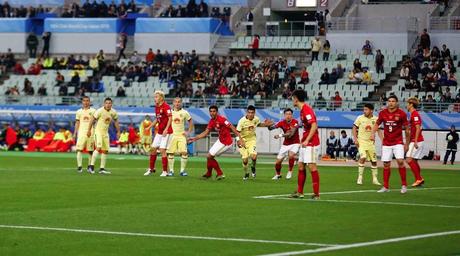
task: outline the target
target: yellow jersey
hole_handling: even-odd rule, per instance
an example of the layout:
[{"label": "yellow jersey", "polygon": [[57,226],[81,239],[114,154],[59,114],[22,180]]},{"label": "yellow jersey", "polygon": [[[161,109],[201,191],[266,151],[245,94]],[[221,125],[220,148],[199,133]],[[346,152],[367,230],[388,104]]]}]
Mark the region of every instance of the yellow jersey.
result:
[{"label": "yellow jersey", "polygon": [[149,128],[151,129],[144,129],[147,127],[151,125],[153,121],[145,120],[141,122],[139,129],[139,133],[141,137],[144,136],[152,136],[152,127]]},{"label": "yellow jersey", "polygon": [[239,120],[238,124],[236,129],[240,132],[241,137],[247,142],[248,141],[256,141],[256,127],[260,125],[260,120],[256,115],[252,120],[248,120],[246,116]]},{"label": "yellow jersey", "polygon": [[118,120],[118,115],[116,111],[112,108],[109,112],[104,107],[100,107],[94,114],[94,117],[97,121],[95,131],[96,129],[96,133],[103,134],[109,133],[108,132],[110,125],[113,120]]},{"label": "yellow jersey", "polygon": [[76,113],[76,121],[78,121],[80,122],[79,126],[78,135],[82,135],[86,136],[90,123],[91,117],[94,116],[95,111],[97,111],[93,108],[90,108],[86,109],[80,108]]},{"label": "yellow jersey", "polygon": [[183,135],[185,131],[185,122],[191,120],[191,116],[188,111],[184,110],[185,109],[181,109],[177,111],[175,110],[172,111],[172,121],[171,125],[173,130],[173,134],[176,135]]},{"label": "yellow jersey", "polygon": [[372,129],[376,122],[378,118],[375,116],[373,116],[369,118],[364,115],[359,115],[356,119],[354,123],[354,126],[358,128],[358,140],[359,144],[364,146],[366,145],[373,146],[374,142],[370,140],[371,135],[372,133]]}]

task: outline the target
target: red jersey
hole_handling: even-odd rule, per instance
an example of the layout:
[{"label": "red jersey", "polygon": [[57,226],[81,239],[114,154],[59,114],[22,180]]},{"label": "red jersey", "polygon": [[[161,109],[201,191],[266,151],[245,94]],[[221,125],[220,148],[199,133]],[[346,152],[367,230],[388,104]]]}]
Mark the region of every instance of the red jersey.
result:
[{"label": "red jersey", "polygon": [[[168,123],[169,118],[172,117],[172,113],[169,105],[165,102],[159,106],[156,106],[155,111],[156,118],[158,123],[158,133],[161,134],[163,133]],[[173,132],[172,126],[170,125],[167,131],[168,134],[172,134]]]},{"label": "red jersey", "polygon": [[211,131],[214,130],[218,132],[219,136],[219,141],[225,145],[230,145],[234,142],[233,141],[231,134],[231,128],[230,130],[231,123],[224,117],[219,115],[214,119],[210,119],[209,123],[208,124],[207,129]]},{"label": "red jersey", "polygon": [[[302,142],[307,138],[309,133],[310,133],[312,123],[317,123],[317,121],[316,116],[312,108],[306,104],[304,104],[301,110],[300,115],[301,120],[303,124],[303,128],[304,130],[302,138]],[[317,129],[309,142],[307,146],[319,146],[320,144],[318,129]]]},{"label": "red jersey", "polygon": [[[414,110],[410,115],[410,136],[411,142],[415,142],[416,129],[416,125],[420,125],[420,128],[422,129],[422,121],[419,113],[417,112],[419,111]],[[418,142],[424,141],[423,135],[421,130],[417,141]]]},{"label": "red jersey", "polygon": [[382,110],[379,114],[377,122],[378,126],[383,123],[384,127],[384,133],[383,146],[391,146],[400,144],[404,144],[403,141],[403,127],[408,126],[407,116],[405,112],[398,108],[393,112],[391,112],[387,109]]},{"label": "red jersey", "polygon": [[[289,123],[285,120],[279,121],[281,122],[276,123],[274,127],[282,129],[284,133],[287,133],[289,130],[294,129],[298,129],[299,127],[298,122],[296,119],[292,119]],[[289,138],[285,137],[284,140],[283,145],[287,145],[298,144],[300,143],[299,133],[298,130],[297,130],[292,137]]]}]

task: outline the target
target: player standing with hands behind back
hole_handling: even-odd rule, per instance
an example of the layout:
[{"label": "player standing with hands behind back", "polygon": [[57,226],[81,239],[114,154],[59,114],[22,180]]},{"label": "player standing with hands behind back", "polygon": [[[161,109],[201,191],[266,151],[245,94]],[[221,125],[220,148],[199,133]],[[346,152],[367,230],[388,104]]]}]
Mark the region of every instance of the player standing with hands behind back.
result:
[{"label": "player standing with hands behind back", "polygon": [[384,129],[384,133],[382,151],[382,156],[381,158],[384,163],[383,176],[384,182],[383,187],[378,192],[380,193],[389,192],[389,182],[391,171],[391,162],[394,154],[397,162],[402,185],[401,192],[403,194],[407,192],[406,168],[404,164],[404,154],[407,149],[407,145],[404,144],[403,137],[403,128],[407,139],[410,135],[406,113],[398,107],[398,98],[394,95],[388,96],[387,108],[382,110],[379,114],[377,121],[372,130],[371,140],[375,141],[375,134],[379,129],[380,125],[383,124]]},{"label": "player standing with hands behind back", "polygon": [[[94,173],[94,166],[97,158],[100,153],[101,156],[100,168],[99,173],[102,174],[111,174],[111,172],[105,170],[106,158],[110,148],[109,127],[113,120],[116,131],[117,140],[120,136],[120,129],[117,112],[112,108],[112,99],[107,97],[104,101],[104,106],[98,109],[94,114],[94,118],[96,121],[95,135],[96,145],[96,149],[93,153],[91,161],[91,165],[88,167],[88,171],[92,174]],[[92,127],[92,123],[90,124],[89,131]]]},{"label": "player standing with hands behind back", "polygon": [[94,117],[95,109],[90,107],[90,98],[87,96],[82,96],[82,108],[76,112],[76,119],[74,133],[74,138],[77,138],[76,148],[77,156],[77,170],[80,174],[82,171],[82,152],[85,148],[88,152],[88,165],[91,165],[91,157],[93,153],[94,149],[94,134],[93,129],[89,129],[94,121]]},{"label": "player standing with hands behind back", "polygon": [[319,147],[320,143],[318,131],[318,126],[316,116],[312,108],[305,102],[306,94],[304,90],[295,90],[292,95],[293,105],[300,110],[300,118],[303,124],[303,135],[301,141],[301,148],[299,152],[298,169],[299,170],[298,177],[298,186],[297,191],[290,195],[291,198],[303,198],[304,196],[303,191],[306,178],[306,173],[305,166],[307,165],[310,171],[312,179],[313,193],[310,199],[319,199],[320,179],[316,164],[317,160]]},{"label": "player standing with hands behind back", "polygon": [[407,109],[410,113],[410,137],[406,137],[406,145],[408,145],[408,150],[406,156],[406,161],[410,167],[414,175],[416,181],[412,185],[412,187],[418,187],[423,185],[425,181],[424,180],[420,173],[421,169],[418,160],[422,159],[424,151],[424,139],[422,133],[422,120],[420,115],[416,109],[419,105],[419,101],[416,97],[412,97],[407,100]]}]

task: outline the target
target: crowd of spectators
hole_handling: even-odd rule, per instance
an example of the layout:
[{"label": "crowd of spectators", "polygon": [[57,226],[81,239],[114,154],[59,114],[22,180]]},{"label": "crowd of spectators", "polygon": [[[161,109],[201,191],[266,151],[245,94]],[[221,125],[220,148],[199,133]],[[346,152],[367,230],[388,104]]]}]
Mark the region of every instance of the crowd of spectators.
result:
[{"label": "crowd of spectators", "polygon": [[0,4],[0,18],[32,18],[41,13],[45,13],[49,12],[49,9],[44,7],[40,5],[37,7],[30,6],[28,7],[21,5],[18,7],[14,7],[10,5],[6,0],[5,2],[1,3]]},{"label": "crowd of spectators", "polygon": [[185,7],[180,5],[176,7],[171,5],[159,16],[162,17],[174,18],[176,17],[180,18],[191,17],[210,17],[219,18],[224,20],[228,20],[231,15],[231,7],[224,7],[222,10],[218,7],[212,7],[211,10],[207,3],[203,0],[198,3],[194,0],[189,0],[188,4]]},{"label": "crowd of spectators", "polygon": [[81,6],[77,3],[73,3],[70,8],[66,7],[60,17],[67,18],[98,18],[102,17],[117,18],[123,18],[127,17],[128,13],[138,13],[138,8],[135,1],[136,0],[132,0],[127,3],[123,0],[117,5],[113,0],[108,4],[103,1],[98,2],[95,0],[92,3],[88,0]]}]

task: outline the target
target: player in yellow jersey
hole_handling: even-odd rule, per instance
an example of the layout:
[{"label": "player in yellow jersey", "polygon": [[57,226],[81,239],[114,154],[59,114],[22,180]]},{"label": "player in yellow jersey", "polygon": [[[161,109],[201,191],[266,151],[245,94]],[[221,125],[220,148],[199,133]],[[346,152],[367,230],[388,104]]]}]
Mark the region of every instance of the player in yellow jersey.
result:
[{"label": "player in yellow jersey", "polygon": [[106,159],[110,146],[109,131],[109,127],[113,121],[116,131],[118,140],[120,137],[120,129],[117,112],[112,108],[112,99],[107,97],[104,101],[104,106],[98,109],[94,114],[94,118],[96,121],[95,133],[96,149],[93,153],[91,161],[91,164],[88,168],[88,172],[94,173],[94,166],[97,158],[100,153],[101,155],[101,160],[99,174],[111,174],[111,172],[105,170]]},{"label": "player in yellow jersey", "polygon": [[76,116],[75,127],[73,137],[77,139],[76,143],[77,161],[77,170],[80,174],[82,171],[82,152],[85,148],[88,153],[88,165],[92,164],[91,163],[91,157],[93,153],[94,149],[94,130],[90,128],[94,120],[93,117],[96,109],[90,107],[90,98],[87,96],[82,96],[82,108],[76,112]]},{"label": "player in yellow jersey", "polygon": [[139,127],[139,131],[141,140],[140,139],[140,144],[142,144],[142,148],[145,153],[146,154],[150,152],[150,147],[152,143],[152,123],[151,119],[149,115],[146,115],[144,119],[141,123]]},{"label": "player in yellow jersey", "polygon": [[[169,171],[168,176],[174,176],[174,158],[175,154],[180,154],[181,156],[180,176],[188,176],[188,173],[186,171],[186,166],[188,158],[187,145],[187,138],[193,130],[193,123],[192,119],[190,115],[187,111],[182,108],[182,98],[175,98],[173,104],[172,121],[171,125],[173,130],[173,136],[167,151],[168,157],[168,161]],[[188,131],[185,130],[186,122],[188,122]]]},{"label": "player in yellow jersey", "polygon": [[[377,162],[375,142],[371,138],[372,133],[372,129],[375,124],[377,120],[377,117],[373,115],[374,106],[371,104],[364,104],[363,115],[358,116],[355,121],[352,130],[354,138],[355,143],[358,148],[360,157],[358,164],[359,164],[358,169],[359,173],[357,181],[358,186],[363,184],[363,176],[365,165],[366,160],[371,161],[371,167],[373,180],[373,184],[377,185],[381,185],[378,180],[377,176],[378,176]],[[379,132],[380,139],[383,137],[380,130]]]},{"label": "player in yellow jersey", "polygon": [[257,146],[256,131],[256,127],[270,127],[273,123],[272,121],[266,120],[261,124],[259,117],[255,116],[256,109],[252,104],[247,107],[246,115],[239,120],[236,130],[237,129],[245,143],[245,147],[242,147],[239,149],[242,159],[244,174],[243,180],[247,180],[249,177],[248,166],[249,160],[249,156],[252,161],[251,169],[253,179],[256,177]]}]

